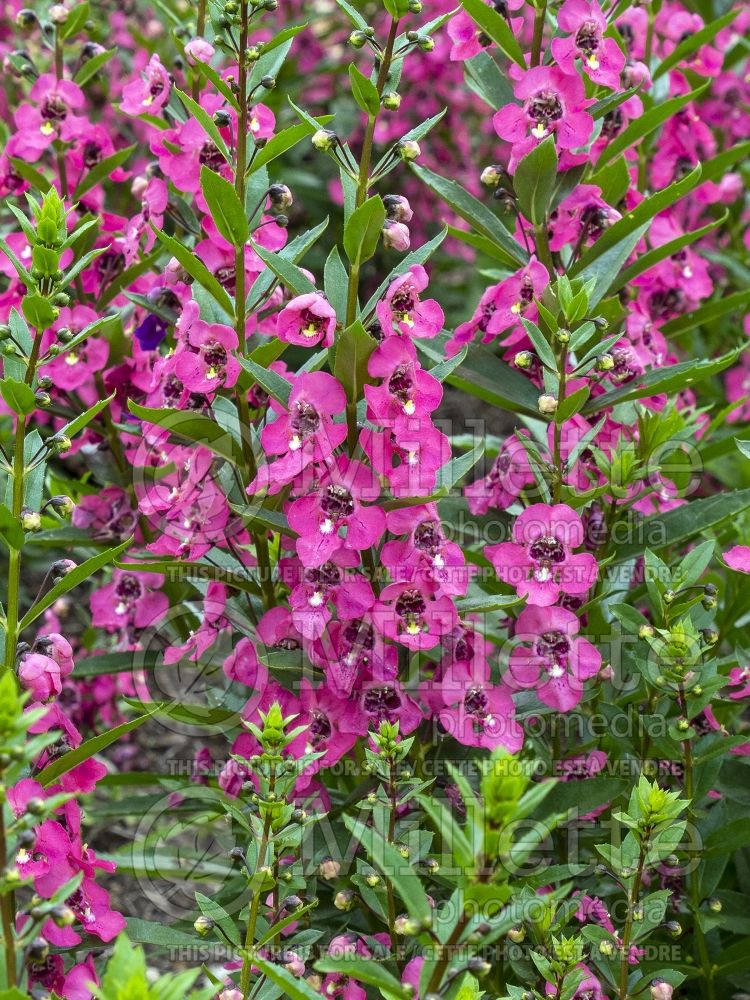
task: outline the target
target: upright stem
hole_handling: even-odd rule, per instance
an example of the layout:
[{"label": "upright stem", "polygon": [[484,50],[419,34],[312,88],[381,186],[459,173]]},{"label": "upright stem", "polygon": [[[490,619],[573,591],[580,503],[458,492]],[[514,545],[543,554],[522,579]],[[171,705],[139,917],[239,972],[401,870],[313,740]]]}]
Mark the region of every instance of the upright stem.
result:
[{"label": "upright stem", "polygon": [[[196,26],[196,37],[202,38],[205,30],[206,16],[206,0],[198,0],[198,6]],[[192,85],[192,97],[197,103],[200,95],[200,78],[196,71]]]},{"label": "upright stem", "polygon": [[[639,899],[645,862],[646,852],[643,842],[640,848],[638,862],[633,884],[628,900],[628,911],[622,937],[620,966],[619,989],[619,1000],[626,1000],[628,989],[628,972],[629,964],[628,960],[634,920],[634,911]],[[648,835],[644,832],[644,837]]]},{"label": "upright stem", "polygon": [[[365,131],[359,168],[357,188],[355,200],[355,208],[360,207],[366,200],[369,188],[373,141],[377,117],[370,114]],[[386,44],[381,60],[376,85],[378,95],[382,96],[388,77],[393,56],[393,51],[398,29],[398,19],[392,19]],[[352,263],[349,276],[346,318],[346,327],[350,326],[356,319],[360,276],[359,264]]]},{"label": "upright stem", "polygon": [[[17,986],[17,974],[15,944],[13,931],[15,920],[13,892],[0,895],[0,911],[6,974],[6,984],[9,989]],[[7,863],[7,843],[5,831],[4,804],[0,804],[0,863],[4,868]]]},{"label": "upright stem", "polygon": [[[252,958],[255,942],[255,934],[261,895],[260,889],[256,886],[251,901],[245,940],[245,952],[241,974],[240,985],[243,1000],[247,1000],[250,993],[250,979],[252,964]],[[270,809],[266,815],[261,839],[258,852],[258,857],[252,883],[256,882],[261,869],[265,867],[265,857],[269,842],[273,814]],[[275,766],[271,772],[269,787],[272,793],[275,785]]]},{"label": "upright stem", "polygon": [[[559,503],[561,498],[561,490],[563,479],[563,463],[561,451],[561,441],[562,423],[555,420],[553,432],[553,462],[554,466],[553,499],[554,503]],[[562,404],[565,398],[567,374],[566,368],[567,362],[567,347],[563,345],[560,356],[558,374],[559,378],[558,401],[558,407]]]},{"label": "upright stem", "polygon": [[547,4],[545,0],[540,7],[536,8],[534,20],[532,44],[530,65],[533,67],[540,65],[541,59],[541,52],[546,14]]},{"label": "upright stem", "polygon": [[[697,870],[688,874],[690,903],[693,919],[693,934],[697,949],[701,969],[706,986],[706,993],[708,1000],[715,1000],[715,988],[711,963],[704,934],[700,922],[700,883]],[[694,800],[694,764],[690,739],[681,743],[683,753],[685,797],[690,801],[686,811],[689,827],[695,827],[696,820]],[[687,718],[687,705],[682,685],[679,691],[679,701],[683,712]]]},{"label": "upright stem", "polygon": [[[248,46],[249,18],[248,0],[241,0],[238,60],[238,99],[239,107],[236,145],[235,190],[244,211],[245,199],[247,159],[247,142],[249,111],[247,89],[247,64],[245,58]],[[235,327],[238,343],[238,351],[244,358],[246,351],[245,271],[244,244],[235,249]],[[265,606],[270,609],[275,603],[275,599],[267,537],[262,528],[253,533],[261,585]],[[246,392],[239,388],[236,394],[243,454],[250,482],[258,473],[249,433],[250,427],[249,407]]]}]

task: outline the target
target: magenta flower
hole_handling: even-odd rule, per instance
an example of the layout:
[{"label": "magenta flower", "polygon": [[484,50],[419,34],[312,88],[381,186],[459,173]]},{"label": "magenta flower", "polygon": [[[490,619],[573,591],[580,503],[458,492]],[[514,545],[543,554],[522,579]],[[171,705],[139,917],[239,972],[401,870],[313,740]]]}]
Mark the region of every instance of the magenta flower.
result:
[{"label": "magenta flower", "polygon": [[30,94],[33,104],[22,104],[14,114],[14,120],[17,130],[11,138],[7,148],[7,154],[33,162],[56,140],[67,142],[75,141],[87,126],[86,118],[78,116],[73,113],[85,104],[84,93],[78,85],[68,80],[58,80],[54,74],[47,73],[40,76],[33,85]]},{"label": "magenta flower", "polygon": [[588,106],[582,81],[578,75],[569,75],[558,67],[538,66],[526,71],[514,87],[515,96],[521,101],[522,105],[510,104],[500,109],[493,118],[493,125],[499,137],[513,144],[512,160],[514,164],[547,136],[553,135],[560,150],[569,150],[586,145],[593,128],[593,118],[583,109]]},{"label": "magenta flower", "polygon": [[297,552],[303,564],[308,567],[320,566],[328,560],[339,547],[360,550],[374,546],[382,536],[386,523],[385,514],[381,508],[373,506],[363,507],[363,500],[373,503],[380,495],[380,483],[370,468],[359,462],[351,461],[342,455],[336,466],[330,465],[329,472],[315,491],[292,503],[288,510],[289,526],[301,536],[296,541]]},{"label": "magenta flower", "polygon": [[451,599],[444,595],[436,598],[432,589],[427,583],[418,581],[403,583],[393,583],[384,588],[372,611],[374,624],[385,636],[406,646],[410,649],[430,649],[437,645],[442,635],[451,631],[457,620],[456,610]]},{"label": "magenta flower", "polygon": [[384,334],[388,336],[396,332],[419,338],[433,338],[441,331],[444,321],[444,313],[438,303],[433,299],[422,301],[419,294],[427,287],[429,279],[426,270],[420,265],[414,263],[406,273],[394,279],[387,290],[385,296],[376,306],[376,313]]},{"label": "magenta flower", "polygon": [[596,675],[601,667],[601,654],[588,640],[577,635],[581,622],[572,612],[560,607],[531,607],[524,608],[517,621],[515,639],[522,644],[513,649],[508,672],[505,677],[506,682],[515,689],[535,688],[541,702],[560,711],[568,711],[580,703],[584,687],[584,681]]},{"label": "magenta flower", "polygon": [[61,635],[54,633],[47,636],[38,637],[30,652],[24,655],[19,666],[19,679],[24,687],[31,692],[33,700],[37,702],[45,702],[61,693],[63,680],[71,674],[74,668],[71,645]]},{"label": "magenta flower", "polygon": [[618,89],[620,85],[620,76],[625,64],[625,55],[614,39],[603,37],[608,23],[596,0],[565,0],[558,13],[558,25],[561,30],[569,33],[566,38],[556,37],[551,42],[552,53],[559,66],[567,73],[572,75],[576,73],[576,59],[580,58],[583,70],[594,82],[613,89]]},{"label": "magenta flower", "polygon": [[301,295],[291,300],[279,314],[276,333],[280,340],[290,343],[310,347],[323,343],[325,347],[332,346],[336,324],[336,312],[320,293],[314,292]]},{"label": "magenta flower", "polygon": [[371,376],[382,380],[379,386],[365,385],[364,390],[368,406],[368,418],[382,427],[391,427],[403,416],[427,417],[439,406],[443,392],[440,382],[420,367],[413,342],[403,338],[387,337],[372,354],[368,363],[368,371]]},{"label": "magenta flower", "polygon": [[584,247],[597,240],[608,227],[621,218],[621,214],[605,202],[601,197],[601,189],[595,185],[582,184],[577,186],[570,195],[562,201],[552,216],[552,236],[550,240],[550,249],[559,250],[568,245]]},{"label": "magenta flower", "polygon": [[360,435],[360,442],[376,472],[387,479],[393,496],[428,496],[435,487],[438,472],[450,459],[450,443],[447,437],[434,426],[429,418],[419,419],[415,417],[399,421],[398,433],[363,430]]},{"label": "magenta flower", "polygon": [[120,109],[126,114],[135,116],[147,113],[152,115],[158,112],[166,103],[169,97],[171,83],[169,73],[162,64],[158,55],[153,54],[143,74],[137,79],[125,85]]},{"label": "magenta flower", "polygon": [[487,476],[474,482],[463,490],[471,514],[485,514],[490,508],[505,509],[515,502],[526,487],[534,482],[534,477],[526,450],[520,440],[518,435],[510,435],[505,441]]},{"label": "magenta flower", "polygon": [[489,667],[485,664],[483,669],[474,669],[471,676],[467,678],[462,667],[449,666],[442,676],[439,688],[445,707],[440,710],[438,716],[442,727],[462,745],[493,749],[502,746],[512,753],[518,752],[523,744],[523,728],[515,721],[515,708],[511,693],[505,685],[493,685],[489,678]]},{"label": "magenta flower", "polygon": [[387,514],[388,531],[395,535],[408,535],[406,539],[389,541],[383,547],[380,558],[394,581],[424,580],[433,584],[439,593],[451,596],[463,596],[468,588],[469,575],[465,558],[460,546],[445,537],[436,505],[430,504],[394,510]]},{"label": "magenta flower", "polygon": [[313,462],[323,462],[346,437],[346,423],[334,423],[333,416],[345,412],[346,396],[339,382],[329,374],[322,372],[302,373],[294,381],[294,386],[290,394],[287,409],[273,399],[269,407],[277,414],[277,419],[263,428],[261,441],[267,454],[283,456],[263,467],[255,481],[247,491],[252,494],[265,486],[273,494]]},{"label": "magenta flower", "polygon": [[500,579],[516,588],[518,594],[527,598],[529,604],[548,607],[556,602],[560,594],[577,595],[586,593],[596,580],[598,569],[595,557],[588,553],[573,554],[571,550],[583,544],[584,534],[581,518],[573,509],[563,504],[551,506],[539,503],[526,508],[513,524],[513,541],[487,547],[484,552],[492,562]]},{"label": "magenta flower", "polygon": [[289,597],[293,623],[306,639],[318,639],[333,616],[329,606],[334,606],[340,618],[349,619],[362,617],[371,607],[375,599],[370,582],[364,577],[350,570],[360,564],[358,552],[342,547],[332,554],[331,559],[316,567],[304,567],[296,559],[294,567],[283,567],[288,570],[282,576],[288,584],[289,569],[293,574],[295,583]]},{"label": "magenta flower", "polygon": [[[364,683],[360,696],[359,703],[368,721],[368,729],[377,730],[381,722],[399,723],[401,735],[407,735],[415,729],[422,720],[422,713],[418,705],[396,680],[390,681],[371,680]],[[345,724],[350,724],[347,718]]]},{"label": "magenta flower", "polygon": [[[305,776],[308,780],[322,767],[331,767],[353,747],[358,735],[365,735],[367,731],[367,720],[363,712],[355,710],[348,700],[337,695],[324,685],[314,688],[307,678],[301,678],[299,696],[302,710],[294,725],[307,725],[307,729],[291,744],[291,750],[299,756],[308,753],[323,753],[322,757],[310,764],[305,771]],[[346,730],[341,726],[346,718]]]},{"label": "magenta flower", "polygon": [[750,546],[742,545],[737,545],[723,553],[723,558],[726,565],[737,572],[750,573]]},{"label": "magenta flower", "polygon": [[90,601],[93,625],[111,632],[124,630],[127,636],[129,629],[144,629],[155,625],[167,612],[169,605],[168,597],[158,589],[163,583],[163,578],[156,574],[118,569],[114,571],[112,582],[100,588],[92,594]]}]

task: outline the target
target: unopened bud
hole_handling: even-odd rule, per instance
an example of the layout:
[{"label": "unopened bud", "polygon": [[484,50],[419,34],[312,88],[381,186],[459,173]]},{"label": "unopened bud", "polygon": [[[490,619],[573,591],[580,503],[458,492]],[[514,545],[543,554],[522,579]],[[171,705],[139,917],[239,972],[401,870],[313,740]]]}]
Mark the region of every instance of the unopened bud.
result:
[{"label": "unopened bud", "polygon": [[644,639],[655,636],[655,630],[653,626],[649,625],[642,625],[639,630],[639,638]]},{"label": "unopened bud", "polygon": [[386,110],[395,111],[399,110],[402,99],[398,93],[394,91],[390,91],[383,94],[382,101],[383,106]]},{"label": "unopened bud", "polygon": [[526,936],[526,929],[522,926],[516,926],[509,929],[507,936],[512,943],[518,944],[524,941]]},{"label": "unopened bud", "polygon": [[569,343],[571,336],[571,334],[569,330],[565,328],[561,328],[555,332],[555,338],[560,344],[564,345]]},{"label": "unopened bud", "polygon": [[481,183],[485,186],[490,187],[496,187],[502,180],[504,173],[502,167],[495,165],[491,165],[484,168],[480,176]]},{"label": "unopened bud", "polygon": [[333,880],[339,876],[341,868],[341,864],[330,857],[322,860],[318,868],[319,875],[326,880]]},{"label": "unopened bud", "polygon": [[701,634],[704,642],[710,646],[715,645],[719,638],[719,634],[715,629],[707,628],[702,630]]},{"label": "unopened bud", "polygon": [[672,985],[661,979],[656,979],[652,981],[651,986],[650,993],[652,1000],[671,1000],[673,993],[673,989]]},{"label": "unopened bud", "polygon": [[534,360],[534,354],[527,350],[517,352],[514,358],[514,362],[515,366],[523,370],[531,368]]},{"label": "unopened bud", "polygon": [[63,4],[55,4],[49,8],[48,15],[50,19],[54,24],[61,25],[66,23],[69,13],[68,9]]},{"label": "unopened bud", "polygon": [[714,913],[720,913],[723,907],[721,902],[718,898],[712,897],[714,898],[709,899],[708,904],[709,910]]},{"label": "unopened bud", "polygon": [[415,161],[421,154],[421,150],[419,144],[413,140],[403,140],[398,145],[398,151],[402,160],[408,162]]},{"label": "unopened bud", "polygon": [[538,408],[540,413],[544,415],[552,415],[557,411],[558,403],[557,398],[549,394],[543,394],[538,399]]},{"label": "unopened bud", "polygon": [[280,209],[288,209],[293,203],[293,197],[291,191],[287,185],[279,183],[275,183],[270,186],[268,193],[269,198],[274,207]]},{"label": "unopened bud", "polygon": [[325,152],[329,151],[335,143],[337,138],[335,132],[325,129],[320,129],[313,134],[311,141],[314,147],[319,150]]},{"label": "unopened bud", "polygon": [[350,33],[348,41],[350,45],[356,49],[361,49],[367,44],[367,37],[363,31],[359,30],[355,30]]},{"label": "unopened bud", "polygon": [[614,368],[615,364],[613,356],[606,353],[599,356],[596,363],[597,370],[603,372],[610,371]]},{"label": "unopened bud", "polygon": [[340,890],[335,896],[333,901],[334,905],[338,910],[346,912],[353,908],[355,899],[355,893],[351,890],[347,889],[345,890]]},{"label": "unopened bud", "polygon": [[200,915],[195,921],[193,926],[196,932],[202,937],[207,936],[213,929],[216,921],[204,915]]},{"label": "unopened bud", "polygon": [[671,605],[675,601],[677,594],[672,590],[667,590],[662,596],[662,602],[666,605]]},{"label": "unopened bud", "polygon": [[23,508],[20,515],[20,521],[22,529],[26,532],[33,532],[38,531],[41,527],[41,517],[39,513],[28,508]]}]

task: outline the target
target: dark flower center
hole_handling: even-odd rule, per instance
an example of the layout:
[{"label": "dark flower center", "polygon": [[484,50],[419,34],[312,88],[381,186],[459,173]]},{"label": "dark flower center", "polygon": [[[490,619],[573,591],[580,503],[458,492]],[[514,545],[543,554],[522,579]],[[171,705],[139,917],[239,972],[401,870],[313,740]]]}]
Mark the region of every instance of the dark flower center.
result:
[{"label": "dark flower center", "polygon": [[565,558],[565,550],[563,545],[555,538],[551,536],[542,536],[531,544],[529,551],[531,558],[539,562],[546,562],[558,564],[564,562]]},{"label": "dark flower center", "polygon": [[541,634],[537,640],[536,645],[536,651],[538,655],[557,664],[562,664],[566,661],[570,648],[570,644],[566,635],[562,632],[558,630],[551,630]]},{"label": "dark flower center", "polygon": [[206,166],[213,171],[218,171],[225,161],[224,157],[214,142],[208,139],[200,149],[199,156],[199,163]]},{"label": "dark flower center", "polygon": [[469,688],[466,692],[464,699],[464,706],[467,713],[471,715],[482,716],[487,715],[488,699],[484,689],[480,686],[476,685]]},{"label": "dark flower center", "polygon": [[443,540],[437,523],[433,521],[425,521],[418,525],[414,532],[414,541],[415,547],[421,551],[434,557],[441,549]]},{"label": "dark flower center", "polygon": [[399,366],[394,372],[390,378],[388,384],[388,388],[390,393],[395,396],[403,403],[409,402],[411,391],[413,387],[413,381],[410,370],[407,366]]},{"label": "dark flower center", "polygon": [[368,689],[363,698],[363,707],[367,713],[381,719],[389,716],[399,710],[401,706],[401,698],[396,688],[390,685],[385,685]]},{"label": "dark flower center", "polygon": [[328,740],[332,734],[332,727],[330,722],[324,714],[316,709],[312,714],[312,719],[308,729],[309,737],[313,747],[317,748]]},{"label": "dark flower center", "polygon": [[322,589],[326,590],[340,585],[342,576],[340,568],[330,561],[317,568],[310,568],[305,571],[305,581],[317,589]]},{"label": "dark flower center", "polygon": [[558,95],[551,91],[542,90],[536,93],[526,104],[526,112],[535,122],[545,125],[551,122],[557,121],[563,117],[563,108]]},{"label": "dark flower center", "polygon": [[121,577],[116,586],[115,591],[120,600],[129,601],[138,599],[142,594],[142,587],[140,582],[136,577],[131,574],[126,574]]},{"label": "dark flower center", "polygon": [[328,517],[335,521],[346,518],[352,514],[355,508],[354,500],[350,492],[344,486],[332,484],[326,487],[321,500],[321,508],[326,515]]},{"label": "dark flower center", "polygon": [[426,609],[426,603],[418,588],[409,588],[402,593],[395,603],[395,610],[397,615],[401,620],[407,633],[416,634],[423,630],[423,616]]},{"label": "dark flower center", "polygon": [[225,265],[218,268],[215,273],[215,277],[223,287],[230,291],[234,292],[236,285],[236,270],[234,265]]},{"label": "dark flower center", "polygon": [[62,122],[67,116],[68,110],[67,106],[61,98],[57,94],[53,94],[46,97],[44,102],[40,110],[41,117],[47,121],[54,122]]},{"label": "dark flower center", "polygon": [[320,417],[317,411],[311,404],[298,401],[290,415],[290,421],[292,429],[304,439],[308,438],[316,432],[320,426]]},{"label": "dark flower center", "polygon": [[600,34],[597,24],[591,20],[587,20],[580,27],[575,37],[575,42],[576,46],[579,50],[588,54],[596,52],[600,44]]}]

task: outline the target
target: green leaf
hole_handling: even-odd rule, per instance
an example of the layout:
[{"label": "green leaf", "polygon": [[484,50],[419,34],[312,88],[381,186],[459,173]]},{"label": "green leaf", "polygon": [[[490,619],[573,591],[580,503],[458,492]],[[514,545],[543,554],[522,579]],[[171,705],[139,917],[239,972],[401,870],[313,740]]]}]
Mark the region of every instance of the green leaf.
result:
[{"label": "green leaf", "polygon": [[418,141],[428,134],[444,117],[448,109],[443,109],[442,111],[428,119],[415,126],[402,136],[399,141],[403,142],[409,140]]},{"label": "green leaf", "polygon": [[7,546],[14,551],[20,551],[24,544],[24,532],[20,524],[18,519],[14,517],[10,509],[3,504],[0,504],[0,536]]},{"label": "green leaf", "polygon": [[334,245],[326,261],[324,271],[324,288],[326,296],[335,311],[339,321],[343,321],[346,314],[348,287],[348,276],[339,254],[338,248]]},{"label": "green leaf", "polygon": [[336,0],[336,2],[339,7],[346,15],[358,30],[363,30],[369,26],[366,21],[356,9],[345,0]]},{"label": "green leaf", "polygon": [[89,17],[89,3],[85,2],[75,6],[70,10],[64,23],[58,26],[57,30],[58,36],[61,40],[65,40],[74,36],[84,29],[85,24]]},{"label": "green leaf", "polygon": [[117,558],[120,554],[126,550],[132,541],[132,537],[119,545],[99,553],[75,567],[68,573],[45,594],[28,610],[19,623],[19,633],[34,622],[46,609],[50,607],[62,596],[78,585],[90,579],[94,574]]},{"label": "green leaf", "polygon": [[346,224],[343,237],[344,248],[349,260],[353,265],[358,266],[371,258],[375,252],[385,222],[386,214],[382,200],[378,195],[374,195],[354,210]]},{"label": "green leaf", "polygon": [[[251,175],[298,144],[302,139],[311,134],[316,129],[306,122],[302,122],[277,133],[253,154],[247,175]],[[323,127],[333,119],[334,115],[324,115],[317,118],[317,127]]]},{"label": "green leaf", "polygon": [[399,979],[386,969],[381,960],[374,958],[367,958],[357,955],[339,958],[331,957],[326,957],[316,962],[314,968],[323,974],[334,973],[352,978],[358,981],[387,991],[395,997],[407,999],[413,994],[407,992]]},{"label": "green leaf", "polygon": [[32,165],[27,163],[23,160],[12,156],[8,158],[13,167],[15,173],[27,180],[30,184],[42,193],[46,192],[51,186],[51,182]]},{"label": "green leaf", "polygon": [[255,381],[273,398],[287,407],[292,385],[285,378],[272,370],[264,368],[248,358],[237,357],[243,368],[250,373]]},{"label": "green leaf", "polygon": [[380,106],[380,99],[377,88],[368,77],[364,76],[352,62],[349,68],[349,75],[353,98],[361,110],[373,118],[377,116]]},{"label": "green leaf", "polygon": [[249,237],[249,230],[244,208],[241,204],[233,185],[219,174],[205,166],[201,166],[200,177],[201,188],[214,221],[221,235],[236,248],[244,246]]},{"label": "green leaf", "polygon": [[731,23],[739,13],[739,8],[730,11],[697,31],[690,32],[656,68],[651,75],[654,82],[671,69],[681,63],[690,55],[696,51],[702,46],[710,43],[722,29]]},{"label": "green leaf", "polygon": [[196,119],[214,143],[221,154],[230,166],[232,165],[232,157],[218,128],[209,114],[202,107],[187,94],[175,87],[174,93],[184,105],[190,116]]},{"label": "green leaf", "polygon": [[648,135],[692,101],[700,97],[709,85],[708,81],[689,93],[668,100],[652,108],[639,117],[632,120],[628,126],[606,146],[600,155],[595,166],[596,171],[600,169],[620,154]]},{"label": "green leaf", "polygon": [[545,222],[552,198],[557,178],[558,159],[553,136],[549,136],[522,158],[517,167],[513,179],[513,184],[523,215],[535,225],[540,225]]},{"label": "green leaf", "polygon": [[368,374],[368,363],[370,356],[378,345],[375,339],[366,332],[361,322],[357,321],[342,333],[336,344],[335,361],[332,374],[342,383],[349,403],[356,403],[362,396],[363,386],[372,382]]},{"label": "green leaf", "polygon": [[[650,222],[656,215],[677,202],[697,186],[701,178],[701,168],[698,164],[689,174],[653,195],[645,199],[631,211],[627,213],[605,232],[569,271],[569,277],[580,277],[585,280],[594,275],[593,262],[612,249],[630,247],[625,256],[625,260],[637,243],[644,226]],[[609,276],[613,282],[618,275],[611,271]]]},{"label": "green leaf", "polygon": [[102,52],[85,61],[76,72],[73,78],[74,82],[80,86],[82,86],[98,73],[98,72],[109,60],[113,58],[117,50],[113,48]]},{"label": "green leaf", "polygon": [[145,723],[159,710],[159,706],[144,714],[106,731],[81,743],[79,747],[69,751],[48,764],[40,773],[36,775],[36,779],[43,787],[47,787],[58,781],[61,776],[101,752],[123,736],[133,731]]},{"label": "green leaf", "polygon": [[225,289],[191,250],[185,247],[183,243],[160,230],[153,228],[160,241],[185,269],[215,300],[229,317],[233,319],[234,313],[232,301]]},{"label": "green leaf", "polygon": [[251,246],[271,271],[279,278],[281,282],[297,296],[317,291],[315,286],[297,266],[280,254],[272,253],[251,240]]},{"label": "green leaf", "polygon": [[162,427],[174,435],[204,447],[234,464],[242,463],[242,454],[241,443],[215,420],[201,414],[170,408],[161,409],[144,407],[129,399],[128,406],[130,412],[140,419]]},{"label": "green leaf", "polygon": [[91,407],[70,421],[58,432],[71,439],[87,426],[101,412],[114,400],[116,394],[114,393],[104,399],[99,400]]},{"label": "green leaf", "polygon": [[30,325],[41,331],[45,330],[52,326],[56,318],[54,309],[48,299],[38,294],[32,294],[24,297],[22,301],[22,309],[24,316]]},{"label": "green leaf", "polygon": [[277,986],[281,988],[283,996],[289,1000],[320,1000],[320,993],[308,985],[305,979],[295,977],[283,966],[254,953],[252,957],[252,963],[265,976]]},{"label": "green leaf", "polygon": [[725,223],[728,216],[726,211],[719,219],[715,220],[699,229],[688,232],[639,256],[632,264],[620,272],[619,276],[609,290],[614,293],[629,284],[636,277],[644,273],[661,261],[677,253],[683,248],[695,243],[704,236]]},{"label": "green leaf", "polygon": [[665,323],[661,330],[666,337],[676,337],[697,327],[735,311],[744,313],[750,301],[750,289],[743,289],[715,300],[691,312],[678,317]]},{"label": "green leaf", "polygon": [[[290,261],[292,265],[297,264],[317,241],[328,226],[328,217],[312,229],[295,237],[283,248],[279,252],[276,258],[284,261]],[[247,304],[248,309],[257,308],[257,304],[273,284],[277,277],[270,267],[265,269],[259,274],[248,293]],[[294,272],[294,280],[302,288],[302,280],[306,277],[299,268],[295,272],[288,271],[288,276],[290,280]]]},{"label": "green leaf", "polygon": [[729,519],[736,519],[738,515],[750,507],[750,489],[743,489],[694,500],[689,503],[666,512],[652,515],[637,522],[618,546],[613,561],[617,563],[642,555],[645,545],[656,551],[670,546],[683,544],[693,537],[704,533]]},{"label": "green leaf", "polygon": [[526,68],[524,56],[520,46],[505,18],[494,9],[486,4],[481,0],[463,0],[462,5],[471,18],[481,29],[501,50],[506,56],[522,68]]},{"label": "green leaf", "polygon": [[583,386],[570,395],[565,397],[559,404],[555,416],[555,421],[558,425],[571,418],[581,410],[588,399],[590,391],[588,386]]},{"label": "green leaf", "polygon": [[380,869],[392,884],[412,918],[426,926],[431,922],[431,906],[418,874],[410,864],[377,830],[345,814],[342,818],[350,832],[364,847],[370,861]]},{"label": "green leaf", "polygon": [[595,397],[583,408],[584,415],[595,413],[619,403],[664,393],[678,392],[722,371],[731,365],[737,359],[739,348],[718,358],[705,360],[695,359],[664,367],[653,369],[634,379],[626,384]]},{"label": "green leaf", "polygon": [[77,656],[73,675],[77,678],[91,677],[132,671],[137,659],[138,669],[151,669],[159,660],[161,655],[153,651],[138,651],[137,653],[131,652],[104,653],[102,654]]},{"label": "green leaf", "polygon": [[436,481],[436,490],[443,489],[447,492],[465,477],[481,459],[484,453],[485,445],[483,441],[479,441],[465,454],[452,459],[439,470]]},{"label": "green leaf", "polygon": [[411,164],[411,169],[421,180],[462,218],[468,222],[482,235],[493,243],[502,259],[514,268],[525,265],[528,261],[528,254],[515,240],[512,235],[488,207],[470,194],[455,181],[445,178],[418,164]]},{"label": "green leaf", "polygon": [[234,921],[222,906],[213,900],[199,892],[195,892],[195,897],[202,914],[215,922],[224,932],[229,941],[239,948],[241,942],[240,934]]},{"label": "green leaf", "polygon": [[120,150],[100,161],[86,174],[78,184],[72,196],[74,201],[80,200],[83,195],[99,183],[107,179],[112,173],[116,169],[126,162],[137,148],[137,143]]},{"label": "green leaf", "polygon": [[[447,376],[446,381],[460,389],[499,408],[538,417],[538,391],[529,380],[497,358],[483,347],[471,347],[460,367]],[[418,343],[418,349],[429,358],[436,362],[442,362],[444,355],[444,345],[448,335],[442,333],[438,337]]]},{"label": "green leaf", "polygon": [[24,383],[15,379],[8,378],[0,380],[0,393],[4,401],[13,412],[20,416],[27,416],[36,410],[36,399],[33,389]]}]

